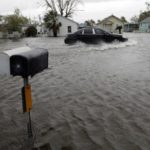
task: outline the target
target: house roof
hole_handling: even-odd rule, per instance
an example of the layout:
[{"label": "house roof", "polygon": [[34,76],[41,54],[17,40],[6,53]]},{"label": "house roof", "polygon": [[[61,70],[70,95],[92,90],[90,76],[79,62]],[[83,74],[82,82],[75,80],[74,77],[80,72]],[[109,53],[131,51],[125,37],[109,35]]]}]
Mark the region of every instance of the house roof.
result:
[{"label": "house roof", "polygon": [[150,23],[150,17],[149,17],[145,18],[145,19],[140,22],[142,23]]},{"label": "house roof", "polygon": [[76,22],[77,21],[72,20],[69,18],[59,15],[58,16],[70,21],[78,25],[80,24]]},{"label": "house roof", "polygon": [[113,17],[121,22],[123,21],[117,17],[113,15],[111,15],[106,18],[104,18],[101,22],[101,23],[106,22],[109,18]]}]

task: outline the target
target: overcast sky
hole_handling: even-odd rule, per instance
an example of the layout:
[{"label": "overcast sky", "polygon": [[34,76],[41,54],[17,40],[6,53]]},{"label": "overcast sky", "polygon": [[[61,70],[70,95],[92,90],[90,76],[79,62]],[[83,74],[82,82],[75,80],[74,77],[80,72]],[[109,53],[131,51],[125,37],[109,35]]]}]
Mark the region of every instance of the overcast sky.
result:
[{"label": "overcast sky", "polygon": [[[139,14],[139,12],[146,9],[145,2],[150,0],[82,0],[83,2],[83,4],[79,6],[78,7],[78,11],[74,14],[73,19],[78,22],[80,23],[86,21],[84,20],[93,19],[96,21],[99,19],[101,20],[108,16],[113,14],[117,16],[118,17],[125,16],[128,21],[129,21],[132,16]],[[43,16],[46,11],[46,8],[42,5],[44,5],[43,0],[0,0],[0,14],[2,14],[3,15],[12,13],[14,10],[14,8],[18,8],[21,10],[22,14],[28,17],[34,18],[38,18],[39,14],[41,16]]]}]

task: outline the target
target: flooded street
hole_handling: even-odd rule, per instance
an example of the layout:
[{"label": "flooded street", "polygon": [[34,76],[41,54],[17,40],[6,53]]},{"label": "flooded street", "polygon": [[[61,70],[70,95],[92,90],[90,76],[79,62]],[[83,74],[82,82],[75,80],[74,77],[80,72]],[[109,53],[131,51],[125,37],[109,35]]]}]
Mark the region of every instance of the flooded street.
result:
[{"label": "flooded street", "polygon": [[[121,43],[90,45],[80,43],[70,46],[64,44],[64,38],[49,38],[45,37],[20,39],[19,41],[4,40],[0,40],[0,51],[10,49],[27,45],[33,47],[46,48],[49,52],[49,68],[43,72],[30,79],[32,87],[33,104],[33,108],[31,112],[33,132],[34,134],[34,147],[43,150],[49,149],[56,150],[150,150],[150,43],[150,34],[145,34],[134,33],[123,35],[129,38],[129,42]],[[28,142],[27,137],[27,114],[22,114],[21,88],[23,84],[21,77],[12,77],[0,76],[0,150],[13,150],[26,149]]]}]

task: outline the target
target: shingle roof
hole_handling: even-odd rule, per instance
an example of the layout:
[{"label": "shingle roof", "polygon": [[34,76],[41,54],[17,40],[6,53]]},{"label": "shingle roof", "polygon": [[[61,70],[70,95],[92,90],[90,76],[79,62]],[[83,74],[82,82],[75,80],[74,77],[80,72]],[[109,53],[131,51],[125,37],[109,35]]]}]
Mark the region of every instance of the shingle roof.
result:
[{"label": "shingle roof", "polygon": [[76,22],[77,21],[72,20],[69,18],[59,15],[58,16],[68,20],[78,25],[80,24]]},{"label": "shingle roof", "polygon": [[150,17],[149,17],[145,18],[145,19],[140,22],[142,23],[150,23]]},{"label": "shingle roof", "polygon": [[109,18],[114,17],[115,18],[121,22],[123,21],[119,18],[113,15],[111,15],[109,16],[108,17],[103,19],[101,22],[101,23],[107,21]]}]

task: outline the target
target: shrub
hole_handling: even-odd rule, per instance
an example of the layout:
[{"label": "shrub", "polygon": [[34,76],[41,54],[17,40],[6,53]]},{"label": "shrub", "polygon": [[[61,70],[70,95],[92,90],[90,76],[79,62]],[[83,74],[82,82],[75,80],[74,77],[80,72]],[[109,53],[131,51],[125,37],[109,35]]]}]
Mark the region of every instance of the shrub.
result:
[{"label": "shrub", "polygon": [[37,29],[33,26],[31,26],[27,28],[25,32],[25,35],[28,37],[35,37],[37,34]]}]

